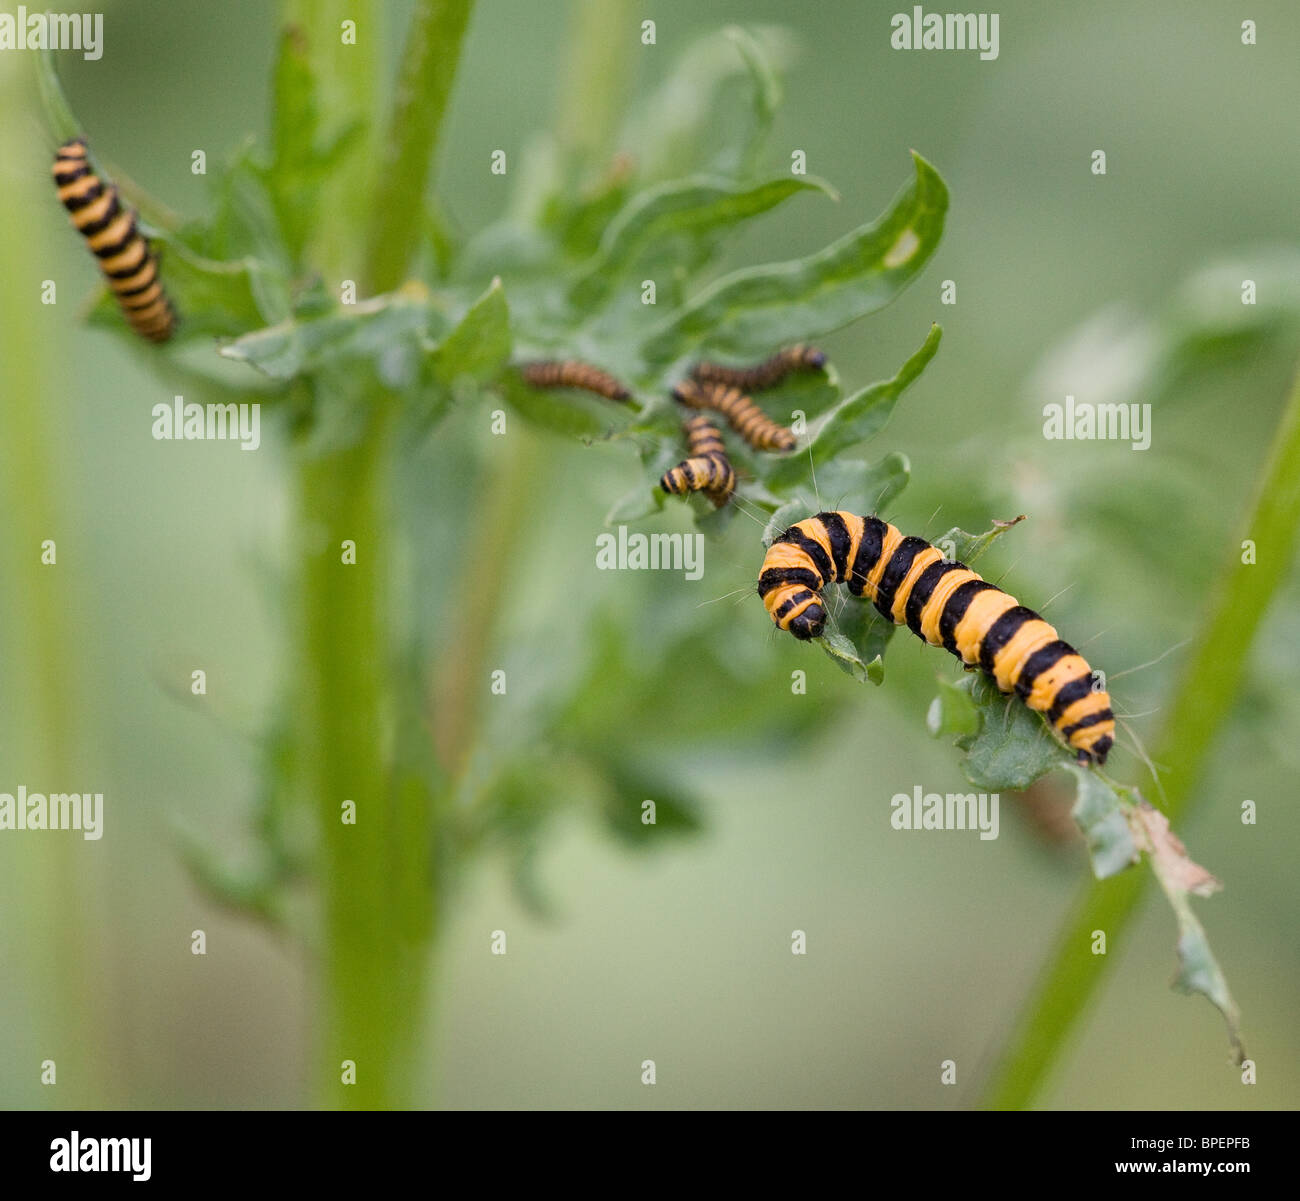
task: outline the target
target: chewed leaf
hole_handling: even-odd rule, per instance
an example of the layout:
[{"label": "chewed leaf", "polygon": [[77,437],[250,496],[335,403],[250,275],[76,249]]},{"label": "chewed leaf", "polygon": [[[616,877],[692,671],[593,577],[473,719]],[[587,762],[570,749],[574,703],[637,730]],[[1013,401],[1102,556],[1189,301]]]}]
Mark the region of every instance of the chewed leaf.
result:
[{"label": "chewed leaf", "polygon": [[933,167],[914,153],[916,175],[877,221],[858,228],[837,242],[806,258],[741,270],[720,279],[667,318],[642,347],[648,363],[665,364],[692,353],[706,339],[717,352],[741,356],[766,354],[773,347],[832,331],[888,304],[918,275],[941,237],[948,200],[947,188]]},{"label": "chewed leaf", "polygon": [[962,767],[971,782],[988,791],[1007,791],[1022,790],[1048,771],[1070,760],[1068,752],[1047,730],[1041,717],[1026,707],[1018,698],[1001,694],[991,680],[978,673],[971,673],[955,686],[967,688],[982,720],[978,734],[960,737],[956,744],[968,752]]},{"label": "chewed leaf", "polygon": [[1138,804],[1128,807],[1128,817],[1137,846],[1149,854],[1153,869],[1175,912],[1179,928],[1178,951],[1179,970],[1174,983],[1181,991],[1205,995],[1224,1015],[1235,1060],[1239,1065],[1245,1058],[1239,1028],[1239,1013],[1224,976],[1211,950],[1203,928],[1191,909],[1189,895],[1208,896],[1220,888],[1219,882],[1205,869],[1191,860],[1183,844],[1173,833],[1165,816],[1139,797]]},{"label": "chewed leaf", "polygon": [[955,526],[934,540],[933,544],[947,559],[961,562],[969,566],[982,555],[995,538],[1025,519],[1023,514],[1009,520],[994,520],[990,529],[975,536]]},{"label": "chewed leaf", "polygon": [[1127,807],[1118,793],[1093,770],[1072,764],[1069,769],[1076,778],[1076,800],[1071,814],[1085,837],[1094,875],[1099,879],[1106,879],[1130,866],[1140,858],[1126,815]]},{"label": "chewed leaf", "polygon": [[500,278],[494,278],[488,289],[472,304],[458,323],[432,353],[430,366],[434,379],[448,387],[463,377],[482,383],[492,379],[502,368],[510,356],[511,342],[508,307]]},{"label": "chewed leaf", "polygon": [[920,374],[936,352],[942,335],[941,326],[932,326],[923,344],[904,364],[892,379],[872,384],[845,399],[819,422],[809,447],[780,462],[767,478],[769,486],[777,489],[790,487],[809,477],[814,471],[831,462],[844,451],[874,436],[888,421],[901,394]]},{"label": "chewed leaf", "polygon": [[721,233],[737,229],[742,222],[769,210],[799,191],[816,190],[833,195],[828,185],[820,181],[786,175],[747,189],[721,179],[692,178],[659,185],[633,197],[606,229],[599,252],[570,290],[569,299],[578,309],[598,304],[619,281],[621,273],[651,255],[658,261],[671,261],[698,268],[710,241]]}]

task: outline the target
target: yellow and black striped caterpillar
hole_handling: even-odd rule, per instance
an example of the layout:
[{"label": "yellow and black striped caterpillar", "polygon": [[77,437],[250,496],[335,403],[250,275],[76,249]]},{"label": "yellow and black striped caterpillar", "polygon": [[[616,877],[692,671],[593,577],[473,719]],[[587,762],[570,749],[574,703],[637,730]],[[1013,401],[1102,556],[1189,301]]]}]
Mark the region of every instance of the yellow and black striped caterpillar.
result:
[{"label": "yellow and black striped caterpillar", "polygon": [[663,491],[670,494],[683,495],[693,491],[703,491],[716,508],[722,508],[735,490],[735,474],[719,432],[705,415],[695,415],[685,421],[683,427],[687,439],[688,457],[665,473],[660,482]]},{"label": "yellow and black striped caterpillar", "polygon": [[176,322],[174,310],[159,278],[157,258],[138,228],[135,211],[120,201],[116,186],[102,181],[90,168],[85,140],[79,137],[61,145],[52,168],[59,198],[70,214],[73,224],[86,239],[131,327],[145,338],[161,344],[172,336]]},{"label": "yellow and black striped caterpillar", "polygon": [[1094,689],[1092,669],[1082,655],[1058,637],[1054,626],[964,565],[947,559],[922,537],[903,537],[895,527],[873,516],[864,517],[841,511],[822,513],[791,526],[769,546],[760,574],[757,590],[777,627],[805,640],[821,636],[827,617],[820,593],[827,582],[847,582],[851,594],[871,600],[882,615],[895,624],[904,624],[931,645],[942,646],[971,668],[978,666],[991,676],[1001,692],[1017,694],[1029,708],[1042,713],[1081,761],[1103,764],[1112,745],[1115,724],[1107,692]]},{"label": "yellow and black striped caterpillar", "polygon": [[792,431],[768,418],[749,397],[736,388],[713,383],[702,383],[688,379],[678,384],[673,391],[675,398],[687,407],[712,409],[724,415],[732,427],[743,439],[756,449],[771,451],[787,451],[794,448],[796,440]]},{"label": "yellow and black striped caterpillar", "polygon": [[700,362],[691,371],[693,378],[702,383],[711,383],[739,389],[745,392],[760,391],[774,386],[793,372],[821,370],[827,360],[824,352],[808,344],[797,344],[778,352],[756,366],[747,368],[731,368],[708,362]]},{"label": "yellow and black striped caterpillar", "polygon": [[613,401],[629,401],[631,392],[612,375],[579,360],[533,361],[520,366],[520,372],[526,383],[535,388],[575,388],[591,392]]}]

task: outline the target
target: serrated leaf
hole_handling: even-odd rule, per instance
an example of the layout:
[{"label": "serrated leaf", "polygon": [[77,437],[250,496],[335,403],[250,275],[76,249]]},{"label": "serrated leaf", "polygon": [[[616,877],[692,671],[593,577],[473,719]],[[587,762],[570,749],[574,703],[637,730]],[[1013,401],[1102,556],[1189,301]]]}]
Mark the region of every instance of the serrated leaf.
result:
[{"label": "serrated leaf", "polygon": [[430,370],[436,381],[449,387],[461,379],[468,378],[478,383],[487,382],[497,375],[508,360],[511,352],[511,337],[508,307],[501,281],[497,276],[483,294],[469,308],[459,322],[431,353]]},{"label": "serrated leaf", "polygon": [[992,682],[981,674],[972,672],[956,686],[968,689],[981,718],[979,733],[958,738],[957,745],[967,752],[962,766],[969,780],[984,791],[1016,791],[1025,789],[1035,780],[1068,758],[1066,751],[1047,731],[1040,716],[1027,708],[1018,698],[1001,694]]},{"label": "serrated leaf", "polygon": [[1239,1064],[1245,1059],[1239,1029],[1239,1012],[1203,929],[1190,906],[1189,895],[1208,896],[1220,888],[1219,882],[1205,869],[1191,860],[1184,845],[1173,833],[1165,816],[1140,797],[1137,804],[1128,808],[1129,821],[1137,845],[1149,854],[1153,870],[1175,913],[1179,929],[1177,949],[1180,967],[1173,985],[1182,991],[1204,995],[1220,1010],[1226,1022],[1235,1061]]},{"label": "serrated leaf", "polygon": [[577,309],[589,309],[599,304],[628,269],[652,253],[654,262],[672,261],[696,269],[707,258],[710,245],[719,233],[735,230],[742,222],[769,210],[799,191],[816,190],[832,196],[833,192],[823,181],[786,175],[748,188],[721,179],[691,178],[658,185],[633,197],[606,229],[599,252],[570,289],[569,300]]},{"label": "serrated leaf", "polygon": [[971,735],[978,733],[981,719],[967,689],[959,686],[959,681],[940,679],[938,692],[931,702],[926,719],[927,728],[933,737]]},{"label": "serrated leaf", "polygon": [[844,400],[818,423],[809,447],[779,462],[767,476],[768,486],[778,490],[793,487],[835,460],[841,453],[869,439],[881,430],[888,421],[900,396],[920,374],[936,352],[942,336],[941,326],[934,324],[920,347],[904,364],[893,378],[869,385]]},{"label": "serrated leaf", "polygon": [[431,311],[423,287],[410,286],[351,306],[340,306],[321,316],[304,320],[290,319],[243,336],[219,348],[222,356],[246,363],[274,379],[284,381],[329,366],[367,361],[385,387],[406,388],[418,381],[424,354],[423,348],[443,319]]},{"label": "serrated leaf", "polygon": [[1138,861],[1140,857],[1129,823],[1123,798],[1096,772],[1083,766],[1070,765],[1069,769],[1076,778],[1076,799],[1071,814],[1086,838],[1093,874],[1099,879],[1109,878]]},{"label": "serrated leaf", "polygon": [[863,226],[819,252],[798,260],[745,269],[721,278],[667,318],[646,340],[642,351],[651,365],[663,365],[689,355],[705,342],[715,351],[740,356],[761,356],[777,346],[832,331],[888,304],[916,277],[936,247],[942,233],[949,194],[935,168],[914,152],[915,176],[877,221]]}]

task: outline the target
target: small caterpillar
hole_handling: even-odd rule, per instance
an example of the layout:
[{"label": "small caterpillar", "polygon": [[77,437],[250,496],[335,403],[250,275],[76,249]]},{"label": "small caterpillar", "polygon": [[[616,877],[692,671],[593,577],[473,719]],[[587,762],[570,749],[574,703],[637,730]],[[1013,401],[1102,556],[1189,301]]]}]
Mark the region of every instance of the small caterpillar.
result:
[{"label": "small caterpillar", "polygon": [[731,368],[705,361],[697,364],[691,372],[693,379],[703,383],[711,383],[737,388],[745,392],[759,391],[775,386],[792,372],[820,370],[827,360],[824,352],[810,345],[801,343],[779,351],[758,365],[748,368]]},{"label": "small caterpillar", "polygon": [[60,146],[52,169],[60,200],[69,213],[76,229],[85,237],[131,327],[142,336],[158,344],[171,338],[176,322],[174,310],[158,276],[158,261],[146,238],[139,231],[135,211],[120,202],[116,186],[102,182],[89,166],[85,139],[78,137]]},{"label": "small caterpillar", "polygon": [[1048,622],[963,564],[948,560],[924,538],[902,536],[895,527],[873,516],[863,517],[843,512],[823,512],[790,527],[771,544],[764,559],[757,590],[777,627],[804,641],[822,635],[827,616],[819,595],[826,582],[847,582],[851,594],[871,600],[884,617],[960,658],[965,665],[985,670],[1003,693],[1017,693],[1029,708],[1042,713],[1081,761],[1103,764],[1112,745],[1115,724],[1107,692],[1094,690],[1091,666]]},{"label": "small caterpillar", "polygon": [[702,384],[692,380],[684,380],[674,388],[673,394],[678,401],[690,407],[712,409],[724,415],[732,427],[743,439],[756,449],[774,451],[787,451],[794,448],[796,441],[793,432],[768,418],[749,397],[736,388],[715,384]]},{"label": "small caterpillar", "polygon": [[696,415],[687,419],[683,426],[687,439],[688,457],[665,473],[660,482],[663,491],[670,494],[683,495],[693,491],[703,491],[716,508],[722,508],[735,490],[735,473],[725,451],[725,446],[717,429],[705,415]]},{"label": "small caterpillar", "polygon": [[631,397],[630,391],[612,375],[578,360],[562,360],[558,361],[541,361],[524,364],[520,367],[521,374],[526,383],[535,388],[575,388],[585,390],[615,401],[628,401]]}]

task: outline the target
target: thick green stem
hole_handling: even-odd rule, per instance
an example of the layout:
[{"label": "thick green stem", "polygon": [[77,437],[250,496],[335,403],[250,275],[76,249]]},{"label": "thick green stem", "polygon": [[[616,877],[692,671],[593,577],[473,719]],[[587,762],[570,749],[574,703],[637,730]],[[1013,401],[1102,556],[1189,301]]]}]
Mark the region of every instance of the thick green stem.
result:
[{"label": "thick green stem", "polygon": [[[3,573],[8,636],[3,647],[6,789],[25,782],[32,790],[104,788],[107,828],[111,831],[118,802],[88,751],[79,697],[95,694],[94,670],[78,652],[83,640],[70,615],[78,595],[93,590],[80,569],[57,464],[67,456],[60,416],[74,374],[51,347],[55,313],[76,308],[78,283],[69,277],[57,278],[59,309],[41,304],[42,278],[54,274],[54,250],[40,237],[45,220],[9,221],[0,228],[0,260],[4,261],[6,285],[0,288],[0,402],[4,405],[5,431],[0,443],[0,511],[4,512]],[[29,996],[14,1011],[30,1013],[36,1058],[23,1067],[12,1065],[14,1082],[31,1104],[71,1107],[113,1103],[114,1052],[96,1005],[87,1003],[105,988],[98,949],[108,938],[96,911],[94,859],[102,860],[110,841],[88,842],[72,831],[27,834],[6,887],[13,890],[13,913],[23,913],[26,973],[16,973],[10,982]],[[32,94],[31,55],[0,54],[0,111],[16,116],[0,123],[0,156],[8,201],[16,213],[58,212],[46,146],[32,147],[31,124],[18,119]],[[36,1072],[45,1058],[55,1060],[58,1086],[41,1088]],[[46,539],[53,543],[53,562],[43,552]],[[66,231],[74,255],[76,235]]]},{"label": "thick green stem", "polygon": [[369,292],[376,293],[392,290],[401,283],[415,252],[424,213],[424,196],[460,54],[474,0],[418,0],[406,41],[389,127],[374,193],[367,246]]},{"label": "thick green stem", "polygon": [[[429,893],[431,821],[423,795],[404,788],[393,774],[392,747],[395,722],[394,669],[390,629],[389,473],[393,455],[392,418],[379,408],[364,438],[342,452],[301,461],[299,476],[302,653],[297,701],[305,783],[319,821],[324,899],[323,972],[326,1000],[321,1043],[321,1103],[332,1107],[385,1108],[407,1105],[422,1024],[431,899]],[[345,1083],[347,1060],[355,1064],[355,1083]]]},{"label": "thick green stem", "polygon": [[[1242,547],[1233,544],[1220,571],[1211,607],[1196,636],[1158,744],[1153,748],[1152,761],[1168,765],[1163,780],[1163,809],[1173,823],[1186,814],[1204,772],[1215,737],[1235,704],[1252,643],[1271,601],[1294,565],[1300,521],[1300,381],[1297,377],[1282,415],[1256,499],[1240,536],[1255,543],[1254,561],[1244,563]],[[1150,878],[1147,870],[1132,870],[1114,879],[1089,883],[1062,927],[1055,956],[1046,966],[1020,1014],[1013,1041],[1003,1055],[986,1094],[987,1106],[1002,1109],[1023,1108],[1032,1102],[1065,1049],[1068,1034],[1082,1014],[1114,955],[1096,956],[1089,952],[1092,930],[1105,930],[1113,948],[1121,931],[1132,921]]]}]

